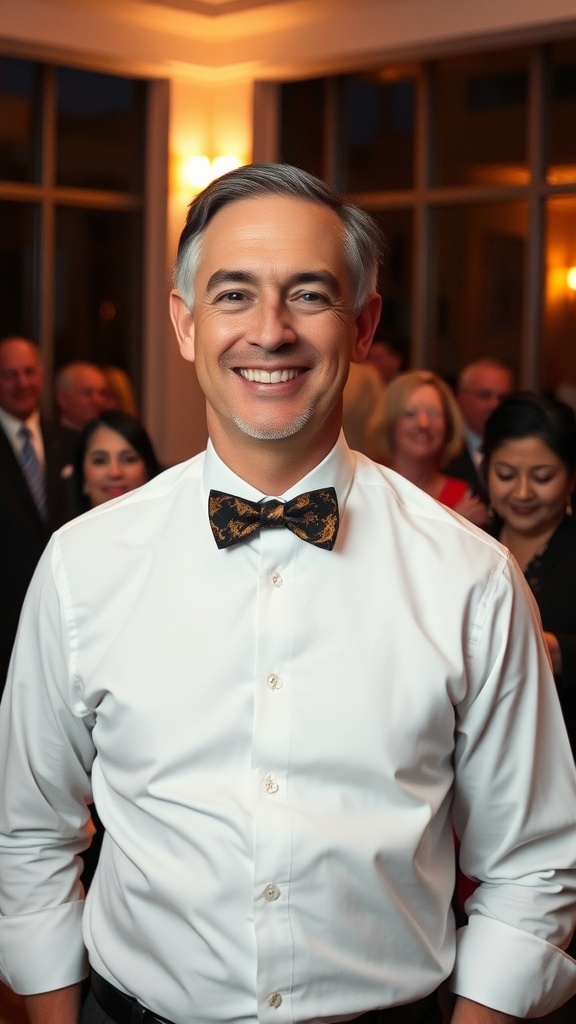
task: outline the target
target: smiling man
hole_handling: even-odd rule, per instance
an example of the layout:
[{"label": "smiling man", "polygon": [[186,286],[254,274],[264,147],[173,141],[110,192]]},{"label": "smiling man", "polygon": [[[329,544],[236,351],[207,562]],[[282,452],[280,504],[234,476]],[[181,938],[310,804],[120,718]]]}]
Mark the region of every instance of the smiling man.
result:
[{"label": "smiling man", "polygon": [[[194,362],[206,399],[210,440],[206,452],[58,532],[31,585],[15,651],[8,697],[1,719],[0,965],[6,982],[26,996],[32,1022],[75,1024],[89,959],[92,989],[81,1012],[82,1024],[173,1022],[177,1024],[319,1024],[357,1019],[364,1024],[437,1024],[439,988],[449,985],[456,997],[452,1024],[496,1024],[547,1012],[576,992],[576,965],[564,952],[575,922],[576,778],[534,606],[507,552],[400,477],[350,451],[341,436],[342,394],[350,363],[365,358],[380,311],[376,282],[380,239],[372,220],[322,183],[287,165],[257,165],[232,172],[210,185],[191,205],[179,248],[170,310],[183,356]],[[84,907],[77,856],[90,840],[87,806],[93,797],[106,830],[99,865]],[[461,840],[461,866],[480,883],[468,903],[469,923],[457,937],[450,903],[454,884],[454,830]]]}]

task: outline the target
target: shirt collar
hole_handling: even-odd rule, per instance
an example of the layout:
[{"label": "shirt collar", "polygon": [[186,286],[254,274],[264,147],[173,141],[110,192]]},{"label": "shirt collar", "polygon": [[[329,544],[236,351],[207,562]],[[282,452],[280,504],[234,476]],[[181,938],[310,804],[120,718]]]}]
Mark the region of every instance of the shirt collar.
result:
[{"label": "shirt collar", "polygon": [[0,407],[0,425],[4,430],[13,447],[18,443],[18,432],[23,425],[28,426],[31,432],[34,437],[40,435],[40,414],[37,409],[27,419],[23,421],[9,413],[4,409]]},{"label": "shirt collar", "polygon": [[209,491],[215,489],[240,496],[257,502],[267,498],[275,497],[285,501],[290,499],[303,492],[330,486],[334,487],[337,493],[340,510],[343,509],[352,483],[354,468],[354,457],[341,433],[334,447],[323,460],[299,481],[281,495],[269,495],[255,488],[232,471],[219,457],[210,441],[207,446],[203,468],[203,484],[207,498]]}]

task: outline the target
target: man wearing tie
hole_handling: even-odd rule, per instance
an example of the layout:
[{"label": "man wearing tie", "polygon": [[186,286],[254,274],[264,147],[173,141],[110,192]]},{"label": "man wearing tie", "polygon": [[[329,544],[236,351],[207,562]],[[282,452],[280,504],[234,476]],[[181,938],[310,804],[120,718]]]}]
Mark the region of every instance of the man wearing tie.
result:
[{"label": "man wearing tie", "polygon": [[[376,287],[380,237],[374,221],[319,180],[286,165],[253,165],[225,174],[192,202],[180,243],[170,308],[182,354],[194,363],[206,400],[210,441],[206,452],[62,528],[49,544],[28,593],[0,723],[0,967],[4,980],[23,995],[33,1024],[342,1024],[439,1024],[438,990],[448,984],[457,998],[451,1024],[500,1024],[548,1012],[576,992],[576,963],[564,953],[576,921],[576,775],[538,622],[522,576],[498,543],[475,530],[407,481],[348,448],[341,432],[342,396],[350,362],[365,359],[381,309]],[[106,830],[97,870],[84,907],[78,855],[90,840],[88,805],[93,796]],[[467,905],[469,923],[457,938],[450,900],[454,889],[454,829],[461,840],[461,866],[480,883]],[[79,1009],[89,960],[92,992]]]},{"label": "man wearing tie", "polygon": [[31,341],[18,337],[0,338],[0,560],[2,567],[0,578],[0,694],[3,688],[21,607],[30,579],[51,532],[66,520],[65,488],[66,466],[71,466],[77,438],[74,432],[46,420],[40,415],[39,406],[43,384],[43,371],[38,350]]},{"label": "man wearing tie", "polygon": [[513,389],[513,378],[510,369],[504,364],[494,358],[481,358],[465,366],[459,375],[456,396],[465,423],[465,445],[463,451],[447,464],[445,471],[454,476],[469,481],[473,494],[477,494],[488,506],[488,496],[482,466],[482,446],[486,421],[491,413]]}]

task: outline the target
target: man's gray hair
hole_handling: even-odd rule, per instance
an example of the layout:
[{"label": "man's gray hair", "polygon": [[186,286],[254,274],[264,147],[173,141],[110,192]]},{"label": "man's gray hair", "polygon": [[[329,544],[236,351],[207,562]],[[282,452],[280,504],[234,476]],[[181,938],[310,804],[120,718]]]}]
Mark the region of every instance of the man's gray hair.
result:
[{"label": "man's gray hair", "polygon": [[179,241],[173,280],[175,287],[189,308],[193,308],[195,297],[194,287],[196,274],[202,257],[202,245],[205,229],[217,212],[232,201],[270,195],[286,196],[318,203],[335,211],[344,226],[346,258],[353,278],[355,311],[359,311],[376,287],[383,242],[380,230],[373,219],[358,207],[348,202],[335,189],[305,171],[287,164],[264,163],[247,165],[231,171],[216,179],[193,200],[189,207],[185,225]]}]

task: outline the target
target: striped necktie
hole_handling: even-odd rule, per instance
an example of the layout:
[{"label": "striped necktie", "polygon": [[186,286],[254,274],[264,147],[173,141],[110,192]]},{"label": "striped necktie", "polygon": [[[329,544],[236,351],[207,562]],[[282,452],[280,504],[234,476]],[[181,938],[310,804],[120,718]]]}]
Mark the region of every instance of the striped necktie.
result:
[{"label": "striped necktie", "polygon": [[28,426],[22,425],[16,434],[23,444],[17,457],[39,514],[44,522],[47,518],[46,489],[44,472],[31,441],[32,432]]}]

